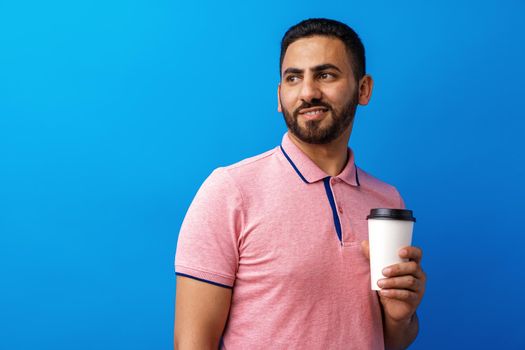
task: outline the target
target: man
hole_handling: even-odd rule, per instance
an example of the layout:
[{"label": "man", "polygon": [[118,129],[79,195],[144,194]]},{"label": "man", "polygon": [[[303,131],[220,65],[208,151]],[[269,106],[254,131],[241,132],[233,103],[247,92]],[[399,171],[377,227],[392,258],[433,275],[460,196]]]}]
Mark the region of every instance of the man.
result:
[{"label": "man", "polygon": [[385,279],[377,283],[384,289],[378,293],[370,289],[370,274],[368,258],[368,237],[366,215],[375,207],[404,208],[403,201],[395,188],[371,176],[355,165],[353,152],[348,146],[357,104],[366,105],[371,97],[373,79],[365,73],[364,48],[356,33],[343,23],[325,19],[309,19],[289,28],[281,43],[281,81],[278,87],[278,110],[283,113],[288,129],[279,146],[262,154],[213,171],[200,188],[187,213],[181,228],[175,262],[177,278],[175,349],[215,349],[220,346],[232,349],[405,349],[415,338],[419,329],[416,311],[424,292],[426,278],[420,264],[422,253],[417,247],[405,247],[399,255],[410,260],[384,270]]}]

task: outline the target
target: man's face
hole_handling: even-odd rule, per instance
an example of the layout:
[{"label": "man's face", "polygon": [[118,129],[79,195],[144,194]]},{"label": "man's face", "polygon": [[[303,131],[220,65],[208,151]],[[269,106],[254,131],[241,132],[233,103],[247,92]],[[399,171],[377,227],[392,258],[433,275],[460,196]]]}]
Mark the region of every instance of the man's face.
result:
[{"label": "man's face", "polygon": [[287,126],[291,133],[304,142],[314,144],[326,144],[338,138],[352,123],[358,102],[358,84],[354,77],[349,58],[343,42],[336,38],[321,36],[314,36],[300,39],[289,45],[285,54],[282,65],[281,80],[278,93],[279,97],[279,111],[283,113]]}]

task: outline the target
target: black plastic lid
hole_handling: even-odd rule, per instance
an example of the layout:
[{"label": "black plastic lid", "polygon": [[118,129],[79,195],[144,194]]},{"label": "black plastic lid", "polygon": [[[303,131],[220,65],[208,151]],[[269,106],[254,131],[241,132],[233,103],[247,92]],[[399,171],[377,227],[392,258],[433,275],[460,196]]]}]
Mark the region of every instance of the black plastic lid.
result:
[{"label": "black plastic lid", "polygon": [[374,208],[376,209],[371,209],[370,213],[367,217],[367,219],[389,219],[400,220],[411,221],[415,222],[417,220],[413,216],[412,210],[402,209],[380,208]]}]

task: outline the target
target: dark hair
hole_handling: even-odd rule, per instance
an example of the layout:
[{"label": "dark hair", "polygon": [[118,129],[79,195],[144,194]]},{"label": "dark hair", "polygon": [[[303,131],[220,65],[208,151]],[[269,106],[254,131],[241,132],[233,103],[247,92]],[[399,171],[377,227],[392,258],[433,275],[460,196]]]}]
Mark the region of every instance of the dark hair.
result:
[{"label": "dark hair", "polygon": [[343,42],[351,58],[351,63],[355,79],[358,80],[362,78],[366,72],[365,59],[365,50],[361,40],[355,31],[347,25],[341,22],[329,19],[321,18],[312,18],[303,21],[289,28],[283,37],[281,43],[281,51],[280,58],[279,75],[281,75],[283,60],[288,46],[299,39],[318,35],[338,38]]}]

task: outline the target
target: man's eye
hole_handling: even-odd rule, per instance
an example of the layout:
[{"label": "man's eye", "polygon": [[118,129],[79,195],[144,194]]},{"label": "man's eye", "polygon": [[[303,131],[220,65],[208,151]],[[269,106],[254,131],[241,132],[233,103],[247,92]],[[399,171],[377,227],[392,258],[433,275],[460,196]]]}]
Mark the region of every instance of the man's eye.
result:
[{"label": "man's eye", "polygon": [[289,82],[296,82],[298,79],[298,77],[294,75],[291,75],[289,76],[285,79]]},{"label": "man's eye", "polygon": [[321,79],[326,79],[333,78],[334,76],[333,74],[329,73],[321,73],[320,76]]}]

